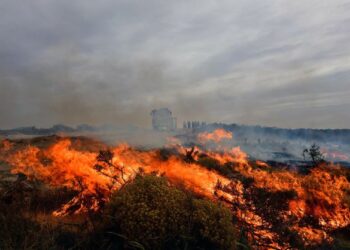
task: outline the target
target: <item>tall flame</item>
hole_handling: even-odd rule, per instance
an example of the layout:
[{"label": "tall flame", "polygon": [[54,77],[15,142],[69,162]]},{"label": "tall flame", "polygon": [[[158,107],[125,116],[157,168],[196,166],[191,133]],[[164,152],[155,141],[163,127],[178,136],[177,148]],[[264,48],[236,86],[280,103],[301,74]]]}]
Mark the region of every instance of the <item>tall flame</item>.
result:
[{"label": "tall flame", "polygon": [[[288,201],[288,212],[284,214],[285,218],[295,217],[297,222],[302,220],[306,215],[314,218],[318,224],[317,228],[296,224],[290,228],[296,230],[302,235],[315,241],[329,240],[330,236],[325,232],[350,225],[350,208],[343,203],[350,188],[349,180],[343,174],[336,174],[342,171],[340,167],[336,166],[318,167],[311,170],[309,174],[303,174],[281,169],[273,169],[267,163],[260,161],[250,161],[248,155],[238,147],[231,148],[219,145],[213,150],[207,150],[204,144],[209,141],[219,142],[223,140],[232,138],[232,134],[224,130],[216,130],[211,133],[202,133],[198,135],[199,145],[188,149],[178,144],[171,146],[176,148],[178,152],[162,157],[159,150],[138,150],[126,144],[122,144],[110,149],[110,162],[100,162],[98,152],[90,152],[76,149],[70,139],[61,139],[49,147],[43,148],[30,145],[15,151],[11,142],[2,142],[0,150],[7,153],[6,161],[13,166],[12,173],[23,173],[30,178],[37,179],[54,187],[67,187],[79,192],[78,196],[53,213],[57,216],[61,216],[71,213],[79,213],[89,210],[97,211],[109,198],[112,192],[119,189],[126,183],[132,180],[141,168],[144,173],[156,173],[165,175],[172,183],[179,183],[199,194],[212,199],[221,199],[234,208],[235,215],[254,227],[257,233],[275,242],[278,237],[276,232],[260,229],[262,225],[270,224],[257,213],[245,195],[244,185],[239,179],[226,177],[213,170],[209,170],[200,164],[201,157],[208,157],[216,160],[222,168],[230,166],[234,172],[242,176],[253,180],[252,187],[265,189],[271,192],[288,191],[292,190],[296,192],[296,197]],[[78,207],[72,212],[71,207]]]},{"label": "tall flame", "polygon": [[[109,196],[111,192],[119,188],[121,184],[111,177],[116,176],[120,179],[120,173],[113,168],[108,168],[102,172],[94,167],[98,164],[97,157],[97,153],[79,151],[72,148],[70,139],[63,139],[47,149],[40,149],[34,146],[29,146],[24,149],[17,152],[9,157],[7,161],[13,166],[12,173],[25,173],[29,178],[38,179],[52,186],[59,187],[65,186],[78,191],[84,190],[84,193],[95,194],[103,193],[105,197]],[[126,181],[133,178],[140,168],[146,173],[158,172],[163,174],[173,181],[182,183],[187,187],[198,193],[206,196],[210,198],[214,197],[215,186],[218,181],[226,185],[230,183],[228,179],[212,171],[206,169],[197,164],[184,162],[181,158],[174,156],[169,157],[167,160],[161,160],[156,150],[148,151],[139,151],[125,144],[122,144],[113,149],[114,156],[112,160],[113,165],[122,167],[124,175]]]}]

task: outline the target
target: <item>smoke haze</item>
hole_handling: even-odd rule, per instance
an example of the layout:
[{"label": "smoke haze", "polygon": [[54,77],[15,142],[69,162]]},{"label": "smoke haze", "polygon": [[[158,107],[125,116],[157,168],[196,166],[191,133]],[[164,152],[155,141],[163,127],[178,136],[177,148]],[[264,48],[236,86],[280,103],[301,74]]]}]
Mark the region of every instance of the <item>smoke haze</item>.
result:
[{"label": "smoke haze", "polygon": [[150,127],[150,109],[168,106],[178,118],[179,124],[184,120],[202,120],[210,122],[231,122],[286,127],[339,128],[349,128],[350,90],[350,20],[349,16],[350,4],[346,0],[324,1],[271,1],[159,1],[68,1],[38,0],[32,1],[2,0],[0,7],[0,128],[6,128],[31,125],[48,126],[59,122],[74,125],[82,123],[99,124],[133,124],[143,127]]}]

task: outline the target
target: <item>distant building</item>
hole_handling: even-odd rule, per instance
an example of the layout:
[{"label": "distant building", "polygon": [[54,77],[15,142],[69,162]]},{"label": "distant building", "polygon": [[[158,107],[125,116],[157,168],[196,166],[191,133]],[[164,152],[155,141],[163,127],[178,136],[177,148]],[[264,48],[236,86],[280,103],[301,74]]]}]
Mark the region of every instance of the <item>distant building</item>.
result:
[{"label": "distant building", "polygon": [[172,112],[167,108],[162,108],[160,109],[156,109],[152,110],[151,114],[152,118],[152,126],[154,130],[163,131],[170,131],[176,129],[177,125],[176,122],[177,124],[176,118],[172,116]]},{"label": "distant building", "polygon": [[183,124],[183,128],[186,129],[193,129],[202,128],[206,127],[206,123],[205,122],[193,121],[184,121]]}]

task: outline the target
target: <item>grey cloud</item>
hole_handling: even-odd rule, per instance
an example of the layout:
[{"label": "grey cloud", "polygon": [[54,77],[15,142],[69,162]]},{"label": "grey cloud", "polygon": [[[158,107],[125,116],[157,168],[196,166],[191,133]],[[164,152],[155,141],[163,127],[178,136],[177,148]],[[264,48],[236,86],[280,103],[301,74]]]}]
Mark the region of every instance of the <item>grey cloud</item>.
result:
[{"label": "grey cloud", "polygon": [[179,121],[187,119],[243,123],[292,127],[349,127],[350,119],[346,112],[349,108],[350,36],[348,12],[350,7],[345,0],[322,2],[313,0],[301,1],[252,1],[143,1],[69,1],[37,0],[31,1],[3,0],[0,5],[0,128],[28,125],[46,126],[56,123],[76,124],[81,123],[103,124],[112,123],[134,124],[147,127],[150,121],[149,109],[166,106],[173,110]]}]

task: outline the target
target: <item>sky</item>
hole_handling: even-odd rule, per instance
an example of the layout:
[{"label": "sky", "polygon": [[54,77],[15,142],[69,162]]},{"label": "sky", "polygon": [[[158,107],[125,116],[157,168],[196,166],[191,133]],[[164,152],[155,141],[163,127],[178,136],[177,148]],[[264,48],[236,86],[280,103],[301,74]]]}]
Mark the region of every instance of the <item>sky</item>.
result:
[{"label": "sky", "polygon": [[143,1],[125,0],[30,0],[0,0],[0,129],[32,125],[44,127],[59,123],[74,125],[85,123],[96,125],[103,124],[132,124],[142,127],[150,127],[150,111],[155,108],[169,107],[181,125],[183,120],[263,125],[292,128],[302,127],[319,128],[350,128],[350,2],[346,0],[305,0],[301,1],[279,0],[223,0],[175,1],[153,0]]}]

